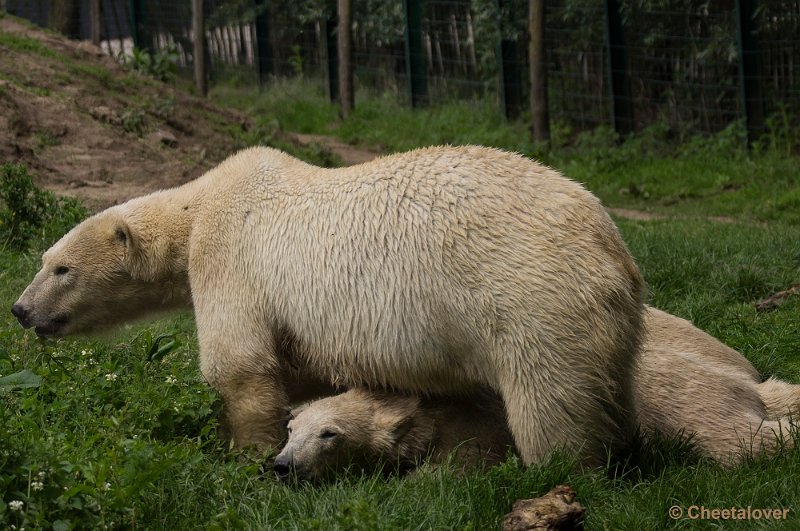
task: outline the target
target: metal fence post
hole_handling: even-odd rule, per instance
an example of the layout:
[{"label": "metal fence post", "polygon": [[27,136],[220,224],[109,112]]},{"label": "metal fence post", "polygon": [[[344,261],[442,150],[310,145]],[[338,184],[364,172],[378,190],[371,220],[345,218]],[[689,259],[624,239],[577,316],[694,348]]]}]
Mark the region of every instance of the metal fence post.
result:
[{"label": "metal fence post", "polygon": [[270,76],[274,74],[274,67],[272,53],[270,43],[270,21],[268,5],[268,0],[255,0],[256,8],[255,28],[256,36],[256,52],[257,58],[256,62],[259,76],[259,83],[264,84]]},{"label": "metal fence post", "polygon": [[757,0],[736,0],[739,53],[739,84],[742,113],[746,124],[748,144],[752,143],[763,132],[765,125],[765,117],[764,100],[761,83],[760,60],[760,52],[755,33],[757,29],[754,17],[757,5]]},{"label": "metal fence post", "polygon": [[628,64],[627,48],[619,8],[619,2],[615,0],[605,0],[606,14],[606,34],[608,53],[609,88],[612,107],[614,129],[622,138],[634,131],[633,105]]},{"label": "metal fence post", "polygon": [[130,28],[131,37],[133,42],[133,46],[138,49],[145,50],[152,53],[152,44],[145,22],[143,0],[129,0]]},{"label": "metal fence post", "polygon": [[519,46],[517,41],[505,38],[503,31],[508,21],[503,10],[512,8],[508,0],[497,0],[499,43],[496,51],[501,102],[507,119],[515,119],[520,115],[522,107],[522,78],[519,57]]},{"label": "metal fence post", "polygon": [[328,18],[323,20],[325,50],[325,54],[327,67],[328,93],[330,101],[335,103],[339,103],[339,79],[338,64],[337,41],[336,31],[338,23],[335,4],[332,9],[332,14]]},{"label": "metal fence post", "polygon": [[406,21],[405,40],[406,69],[408,80],[412,107],[420,107],[428,104],[428,93],[425,58],[423,50],[422,36],[422,0],[404,0],[404,9]]}]

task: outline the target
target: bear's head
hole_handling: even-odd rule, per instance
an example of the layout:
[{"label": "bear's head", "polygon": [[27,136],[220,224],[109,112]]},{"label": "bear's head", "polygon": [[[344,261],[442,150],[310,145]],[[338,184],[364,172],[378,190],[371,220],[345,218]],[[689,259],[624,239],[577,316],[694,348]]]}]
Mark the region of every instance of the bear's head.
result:
[{"label": "bear's head", "polygon": [[179,274],[172,274],[166,264],[169,245],[144,223],[140,216],[130,216],[130,206],[126,204],[111,208],[87,219],[69,232],[44,253],[40,270],[12,308],[12,312],[26,329],[33,327],[39,336],[62,336],[101,331],[115,324],[126,322],[156,311],[185,305],[188,298],[188,281]]},{"label": "bear's head", "polygon": [[281,481],[295,480],[314,482],[325,480],[346,469],[369,473],[377,471],[384,465],[397,466],[416,459],[419,455],[404,455],[411,452],[405,443],[415,423],[415,418],[419,404],[419,398],[403,395],[381,395],[359,390],[352,390],[339,395],[318,400],[292,410],[287,427],[288,441],[274,461],[274,470]]}]

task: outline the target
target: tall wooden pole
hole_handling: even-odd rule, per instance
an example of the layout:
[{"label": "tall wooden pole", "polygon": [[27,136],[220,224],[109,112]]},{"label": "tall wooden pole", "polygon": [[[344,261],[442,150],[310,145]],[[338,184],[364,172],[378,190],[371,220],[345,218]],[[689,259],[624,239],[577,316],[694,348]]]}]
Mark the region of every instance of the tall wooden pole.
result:
[{"label": "tall wooden pole", "polygon": [[545,46],[544,31],[545,27],[544,0],[529,0],[529,29],[530,37],[529,46],[530,68],[530,101],[532,120],[532,132],[534,142],[541,143],[549,142],[550,136],[547,89],[547,70],[545,60]]},{"label": "tall wooden pole", "polygon": [[90,14],[90,30],[92,43],[98,46],[100,45],[101,37],[101,0],[90,0],[89,4]]},{"label": "tall wooden pole", "polygon": [[339,86],[340,110],[341,116],[344,120],[349,116],[354,107],[353,74],[351,59],[352,58],[351,37],[351,4],[350,0],[338,0],[338,56]]},{"label": "tall wooden pole", "polygon": [[192,0],[193,13],[192,24],[194,37],[193,50],[194,72],[195,82],[198,94],[204,97],[207,95],[207,85],[205,65],[205,35],[203,5],[203,0]]}]

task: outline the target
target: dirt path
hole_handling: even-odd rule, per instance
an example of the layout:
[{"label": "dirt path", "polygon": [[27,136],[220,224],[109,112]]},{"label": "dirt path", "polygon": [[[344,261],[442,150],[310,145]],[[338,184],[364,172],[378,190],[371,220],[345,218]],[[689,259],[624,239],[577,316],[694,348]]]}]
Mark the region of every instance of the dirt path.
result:
[{"label": "dirt path", "polygon": [[0,162],[23,163],[33,173],[38,184],[59,194],[78,197],[91,209],[96,210],[160,188],[175,186],[198,176],[236,149],[235,129],[243,127],[243,118],[235,112],[219,108],[178,88],[132,72],[124,68],[91,44],[71,41],[6,16],[0,19]]}]

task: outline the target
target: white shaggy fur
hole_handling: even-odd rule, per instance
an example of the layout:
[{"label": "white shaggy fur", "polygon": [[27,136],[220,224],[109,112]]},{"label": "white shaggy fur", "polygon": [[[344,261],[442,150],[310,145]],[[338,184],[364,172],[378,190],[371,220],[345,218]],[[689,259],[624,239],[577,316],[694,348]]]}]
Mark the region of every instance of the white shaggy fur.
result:
[{"label": "white shaggy fur", "polygon": [[[773,454],[780,446],[792,447],[791,418],[796,416],[800,407],[800,386],[772,379],[762,383],[754,367],[740,354],[684,320],[650,307],[646,315],[646,337],[634,378],[636,414],[642,433],[688,438],[700,454],[717,460],[724,465],[735,465],[746,455]],[[465,464],[496,463],[504,458],[512,444],[500,398],[485,392],[459,398],[418,397],[403,394],[354,389],[344,393],[319,399],[295,408],[288,426],[288,440],[275,461],[275,469],[281,479],[321,480],[348,467],[358,467],[372,473],[381,463],[412,469],[426,458],[436,464],[455,451],[457,460]]]},{"label": "white shaggy fur", "polygon": [[[115,206],[80,224],[45,254],[43,268],[17,303],[25,310],[24,323],[47,335],[86,332],[157,310],[190,303],[196,313],[203,375],[222,393],[232,437],[238,445],[277,443],[280,439],[280,420],[290,392],[282,379],[286,363],[307,368],[335,384],[400,389],[424,393],[458,393],[484,384],[502,395],[512,433],[525,463],[539,459],[555,448],[566,447],[597,459],[625,442],[633,429],[630,381],[642,327],[644,283],[617,230],[597,199],[579,185],[524,157],[482,147],[436,147],[385,157],[357,166],[331,170],[314,167],[270,148],[252,148],[236,154],[194,182]],[[58,265],[69,264],[69,273],[56,275]]]}]

